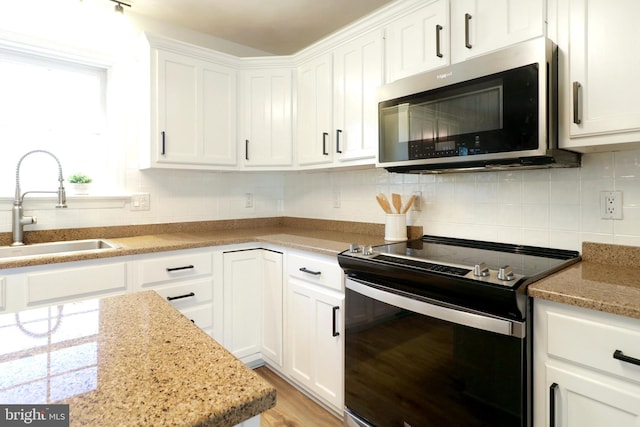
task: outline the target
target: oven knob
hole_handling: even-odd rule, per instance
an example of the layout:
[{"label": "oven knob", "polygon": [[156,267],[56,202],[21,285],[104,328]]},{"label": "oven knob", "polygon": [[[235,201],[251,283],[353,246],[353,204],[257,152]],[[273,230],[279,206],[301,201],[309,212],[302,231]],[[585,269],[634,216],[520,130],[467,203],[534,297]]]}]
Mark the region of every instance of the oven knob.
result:
[{"label": "oven knob", "polygon": [[363,255],[373,255],[374,251],[372,246],[371,245],[367,245],[362,248],[362,251]]},{"label": "oven knob", "polygon": [[351,243],[350,246],[349,252],[352,253],[359,253],[360,251],[359,244],[357,243]]},{"label": "oven knob", "polygon": [[475,265],[473,271],[473,275],[477,277],[484,277],[489,276],[490,273],[489,269],[484,262]]},{"label": "oven knob", "polygon": [[500,267],[497,277],[499,280],[508,281],[513,280],[515,277],[513,272],[510,266],[506,266]]}]

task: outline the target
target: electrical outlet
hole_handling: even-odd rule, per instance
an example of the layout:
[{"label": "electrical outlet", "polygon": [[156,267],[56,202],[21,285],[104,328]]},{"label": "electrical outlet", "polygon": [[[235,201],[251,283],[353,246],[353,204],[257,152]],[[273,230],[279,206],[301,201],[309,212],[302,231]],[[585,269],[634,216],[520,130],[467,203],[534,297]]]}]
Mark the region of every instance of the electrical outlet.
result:
[{"label": "electrical outlet", "polygon": [[334,188],[333,191],[333,207],[336,208],[340,208],[341,206],[341,196],[340,191],[338,188]]},{"label": "electrical outlet", "polygon": [[417,196],[416,197],[411,207],[412,212],[413,211],[421,211],[422,197],[422,192],[420,191],[415,191],[411,194],[415,196]]},{"label": "electrical outlet", "polygon": [[245,208],[252,208],[253,206],[253,194],[251,193],[245,193]]},{"label": "electrical outlet", "polygon": [[600,201],[601,219],[611,219],[622,220],[622,191],[600,191]]},{"label": "electrical outlet", "polygon": [[146,211],[150,210],[150,193],[142,193],[136,194],[131,196],[130,203],[130,211]]}]

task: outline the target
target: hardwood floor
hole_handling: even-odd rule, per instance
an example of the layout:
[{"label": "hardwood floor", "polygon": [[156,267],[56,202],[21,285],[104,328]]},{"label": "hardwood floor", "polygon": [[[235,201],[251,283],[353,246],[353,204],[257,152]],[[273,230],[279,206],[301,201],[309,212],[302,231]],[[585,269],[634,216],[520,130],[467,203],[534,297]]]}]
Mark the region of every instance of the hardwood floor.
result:
[{"label": "hardwood floor", "polygon": [[261,427],[339,427],[343,426],[342,421],[296,389],[267,367],[260,367],[254,371],[275,387],[277,392],[277,402],[275,407],[265,412],[261,416]]}]

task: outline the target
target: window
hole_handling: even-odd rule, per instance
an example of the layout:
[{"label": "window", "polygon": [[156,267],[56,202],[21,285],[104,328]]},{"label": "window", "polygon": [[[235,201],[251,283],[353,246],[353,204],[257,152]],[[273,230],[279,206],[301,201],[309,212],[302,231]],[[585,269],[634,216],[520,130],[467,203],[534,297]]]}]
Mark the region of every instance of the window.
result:
[{"label": "window", "polygon": [[[20,158],[31,150],[40,149],[52,152],[61,162],[65,180],[74,173],[81,172],[107,183],[109,166],[108,144],[106,132],[106,93],[107,69],[33,54],[0,50],[0,146],[2,150],[0,165],[4,172],[0,184],[0,196],[12,197],[15,186],[15,169]],[[54,161],[47,155],[35,154],[25,159],[21,166],[20,179],[22,191],[53,190],[57,188],[57,169]]]}]

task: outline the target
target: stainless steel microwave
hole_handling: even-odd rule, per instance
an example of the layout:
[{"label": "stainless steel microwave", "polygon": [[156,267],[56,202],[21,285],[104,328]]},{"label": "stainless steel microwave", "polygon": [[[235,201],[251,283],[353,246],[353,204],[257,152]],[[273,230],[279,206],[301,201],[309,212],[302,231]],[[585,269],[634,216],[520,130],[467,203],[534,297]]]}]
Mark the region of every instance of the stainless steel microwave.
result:
[{"label": "stainless steel microwave", "polygon": [[580,154],[557,149],[557,46],[547,38],[541,37],[457,64],[402,79],[380,87],[378,91],[379,139],[378,166],[393,172],[433,172],[491,170],[510,168],[573,167],[580,166]]}]

